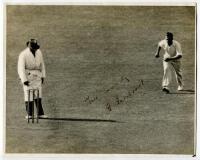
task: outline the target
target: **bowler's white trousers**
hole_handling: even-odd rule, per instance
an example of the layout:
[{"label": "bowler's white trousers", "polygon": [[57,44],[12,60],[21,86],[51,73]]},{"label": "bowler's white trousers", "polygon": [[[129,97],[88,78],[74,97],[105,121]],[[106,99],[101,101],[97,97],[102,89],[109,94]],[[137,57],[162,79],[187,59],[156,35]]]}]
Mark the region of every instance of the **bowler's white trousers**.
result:
[{"label": "bowler's white trousers", "polygon": [[[29,86],[23,84],[24,93],[24,97],[25,101],[28,101],[28,91],[30,89],[38,89],[39,91],[39,98],[42,98],[42,84],[41,80],[42,74],[40,71],[41,70],[26,70],[27,78],[27,79],[29,82]],[[33,91],[31,91],[30,94],[30,98],[29,100],[32,101],[33,101]],[[37,93],[38,95],[37,91],[35,92],[34,93],[34,99],[38,98],[37,97]]]},{"label": "bowler's white trousers", "polygon": [[170,62],[163,61],[163,64],[164,72],[162,84],[163,88],[166,87],[164,88],[168,88],[168,87],[170,84],[172,80],[172,73],[175,72],[176,78],[176,80],[179,86],[182,86],[183,85],[182,80],[181,62],[177,60],[173,60],[175,61],[168,61]]}]

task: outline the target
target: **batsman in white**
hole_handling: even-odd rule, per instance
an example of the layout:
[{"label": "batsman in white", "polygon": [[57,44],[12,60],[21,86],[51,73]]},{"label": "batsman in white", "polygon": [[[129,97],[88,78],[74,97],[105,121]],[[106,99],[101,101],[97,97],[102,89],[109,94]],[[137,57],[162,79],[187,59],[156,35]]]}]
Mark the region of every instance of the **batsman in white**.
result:
[{"label": "batsman in white", "polygon": [[180,43],[174,40],[173,39],[173,35],[171,32],[167,32],[165,39],[160,41],[158,44],[158,48],[156,53],[155,56],[157,59],[159,56],[159,55],[161,48],[163,48],[165,52],[164,54],[163,63],[164,73],[162,83],[162,90],[167,93],[170,93],[169,86],[172,80],[172,72],[175,72],[176,78],[178,85],[178,89],[176,90],[180,91],[183,90],[182,74],[181,67],[181,62],[182,54],[181,47]]},{"label": "batsman in white", "polygon": [[[26,43],[27,47],[20,53],[18,61],[18,73],[20,78],[23,85],[24,95],[25,105],[27,114],[26,118],[31,117],[34,105],[34,101],[35,101],[38,112],[39,118],[48,118],[46,117],[48,116],[44,115],[44,111],[42,105],[42,85],[46,76],[45,69],[45,67],[41,50],[39,49],[40,47],[35,39],[31,39]],[[39,91],[39,97],[38,102],[40,103],[36,103],[37,101],[37,93],[35,92],[34,100],[33,97],[33,93],[30,94],[30,101],[28,101],[28,90],[31,89],[38,89]]]}]

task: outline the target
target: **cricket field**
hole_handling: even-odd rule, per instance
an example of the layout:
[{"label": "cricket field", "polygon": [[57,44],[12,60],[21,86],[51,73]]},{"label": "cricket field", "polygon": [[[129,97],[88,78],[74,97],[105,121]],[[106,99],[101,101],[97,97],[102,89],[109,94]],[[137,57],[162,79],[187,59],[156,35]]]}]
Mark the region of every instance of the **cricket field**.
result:
[{"label": "cricket field", "polygon": [[[134,154],[184,154],[193,155],[195,141],[194,137],[195,131],[195,46],[195,6],[81,6],[23,5],[6,5],[6,12],[6,112],[5,141],[6,153],[111,153]],[[17,73],[17,63],[19,54],[26,46],[26,42],[31,38],[36,38],[41,46],[46,67],[47,76],[43,86],[43,107],[49,119],[39,119],[39,123],[27,123],[22,86]],[[176,91],[177,85],[174,77],[171,87],[171,94],[166,94],[161,91],[161,85],[163,73],[162,58],[163,50],[159,60],[154,57],[158,42],[163,39],[168,31],[174,33],[174,39],[181,43],[183,54],[182,62],[183,78],[185,90],[181,92]]]}]

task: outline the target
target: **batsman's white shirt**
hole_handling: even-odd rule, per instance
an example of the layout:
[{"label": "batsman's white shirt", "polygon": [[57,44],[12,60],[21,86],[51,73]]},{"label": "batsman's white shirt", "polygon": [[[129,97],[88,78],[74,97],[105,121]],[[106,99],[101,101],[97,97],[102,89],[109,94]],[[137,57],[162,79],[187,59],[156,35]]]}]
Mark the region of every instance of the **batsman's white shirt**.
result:
[{"label": "batsman's white shirt", "polygon": [[[30,50],[28,47],[20,53],[18,61],[18,73],[21,80],[22,84],[26,81],[29,81],[29,86],[23,85],[25,100],[26,101],[28,101],[28,89],[39,89],[39,96],[41,99],[42,95],[42,91],[41,80],[42,76],[44,79],[46,76],[45,67],[43,59],[42,52],[38,49],[35,54],[35,58],[34,56]],[[33,100],[32,93],[30,99],[31,100]]]}]

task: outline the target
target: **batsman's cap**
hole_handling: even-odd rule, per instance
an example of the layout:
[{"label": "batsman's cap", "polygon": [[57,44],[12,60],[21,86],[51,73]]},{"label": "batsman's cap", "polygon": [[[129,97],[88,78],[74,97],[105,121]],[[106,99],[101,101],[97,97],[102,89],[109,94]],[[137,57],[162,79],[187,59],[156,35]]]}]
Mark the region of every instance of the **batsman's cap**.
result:
[{"label": "batsman's cap", "polygon": [[35,39],[30,39],[26,44],[27,46],[32,48],[35,49],[39,49],[40,47],[38,44],[37,40]]}]

